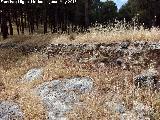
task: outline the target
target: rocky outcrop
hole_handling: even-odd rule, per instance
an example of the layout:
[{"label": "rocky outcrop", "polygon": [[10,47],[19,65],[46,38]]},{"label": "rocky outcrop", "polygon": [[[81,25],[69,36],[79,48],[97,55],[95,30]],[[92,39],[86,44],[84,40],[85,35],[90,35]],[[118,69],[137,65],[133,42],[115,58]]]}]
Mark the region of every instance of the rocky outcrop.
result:
[{"label": "rocky outcrop", "polygon": [[6,43],[0,44],[0,49],[14,49],[18,52],[20,52],[26,55],[27,54],[35,52],[46,55],[49,57],[53,57],[57,55],[61,55],[74,56],[76,60],[82,62],[86,61],[93,60],[94,57],[94,61],[105,58],[105,60],[101,60],[106,64],[113,64],[117,65],[117,59],[122,59],[123,57],[123,62],[122,67],[127,68],[123,66],[127,65],[125,64],[129,64],[130,68],[133,68],[131,67],[136,65],[140,66],[145,67],[154,61],[158,64],[160,63],[160,55],[159,57],[160,51],[160,42],[154,42],[136,41],[132,42],[128,40],[128,41],[121,42],[117,43],[113,43],[107,44],[107,43],[87,44],[58,44],[40,45],[42,46],[23,44],[25,45],[18,45],[15,43]]},{"label": "rocky outcrop", "polygon": [[41,85],[36,89],[37,93],[41,98],[47,111],[48,118],[46,119],[51,120],[63,120],[67,119],[65,115],[67,113],[72,110],[73,106],[76,104],[82,104],[79,100],[79,96],[86,93],[90,92],[92,88],[93,84],[93,82],[91,78],[85,77],[81,77],[83,78],[74,78],[59,80],[55,80],[48,82],[44,83]]},{"label": "rocky outcrop", "polygon": [[127,41],[123,41],[125,42],[118,43],[114,43],[108,44],[104,43],[94,44],[53,44],[48,45],[44,53],[49,57],[59,55],[70,55],[75,56],[75,57],[78,61],[83,62],[87,60],[93,60],[92,58],[94,58],[94,60],[99,59],[104,59],[105,57],[105,61],[103,60],[102,61],[106,63],[104,64],[113,64],[117,65],[118,64],[125,68],[124,66],[127,64],[128,65],[132,68],[132,66],[136,66],[136,65],[144,67],[146,67],[146,66],[154,61],[158,64],[160,63],[160,55],[159,57],[160,51],[160,43],[158,42],[151,42],[137,41],[133,42]]}]

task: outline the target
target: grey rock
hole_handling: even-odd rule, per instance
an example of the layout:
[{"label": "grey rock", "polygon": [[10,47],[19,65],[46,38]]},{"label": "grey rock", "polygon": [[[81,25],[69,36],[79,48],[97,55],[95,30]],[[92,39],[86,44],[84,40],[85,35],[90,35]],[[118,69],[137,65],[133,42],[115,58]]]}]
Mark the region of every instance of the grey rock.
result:
[{"label": "grey rock", "polygon": [[126,111],[126,112],[120,115],[120,120],[153,120],[148,116],[142,116],[140,112],[137,116],[137,113],[130,111]]},{"label": "grey rock", "polygon": [[122,103],[110,101],[111,102],[107,102],[105,103],[106,107],[108,107],[111,111],[121,114],[125,112],[125,107]]},{"label": "grey rock", "polygon": [[121,94],[118,94],[114,92],[110,92],[107,94],[107,98],[108,98],[104,105],[105,109],[110,111],[114,116],[116,112],[119,116],[119,119],[122,120],[151,120],[152,116],[154,112],[154,110],[151,106],[147,105],[142,102],[137,101],[133,100],[132,103],[133,101],[133,107],[129,109],[128,110],[124,103],[121,97],[122,97]]},{"label": "grey rock", "polygon": [[143,72],[143,73],[138,75],[134,77],[135,85],[135,86],[140,87],[145,87],[143,86],[147,87],[145,86],[150,87],[152,88],[155,87],[157,82],[158,82],[158,71],[157,71],[154,69],[150,69]]},{"label": "grey rock", "polygon": [[0,48],[5,49],[9,49],[17,47],[17,45],[16,44],[12,42],[10,42],[6,43],[0,44]]},{"label": "grey rock", "polygon": [[124,63],[124,60],[120,58],[119,57],[116,61],[116,64],[120,66]]},{"label": "grey rock", "polygon": [[151,117],[153,113],[153,109],[149,106],[145,105],[142,103],[137,101],[133,101],[133,107],[131,111],[126,111],[125,113],[121,114],[121,120],[151,120]]},{"label": "grey rock", "polygon": [[46,82],[41,85],[37,88],[36,89],[37,93],[41,98],[47,111],[48,115],[48,120],[63,120],[67,119],[65,115],[68,112],[72,110],[74,104],[79,103],[79,95],[90,92],[92,88],[93,84],[93,82],[91,78],[87,77],[84,77],[80,78],[73,78],[61,80],[55,80],[48,82]]},{"label": "grey rock", "polygon": [[151,115],[152,117],[153,109],[149,106],[143,104],[143,103],[135,101],[133,101],[133,108],[131,110],[127,110],[124,104],[122,104],[122,102],[113,101],[109,101],[105,103],[105,106],[114,113],[118,113],[120,116],[119,115],[120,120],[150,120]]},{"label": "grey rock", "polygon": [[24,81],[30,81],[41,78],[42,76],[43,70],[38,68],[36,68],[29,70],[24,76],[22,79]]},{"label": "grey rock", "polygon": [[130,41],[125,41],[120,44],[122,50],[123,49],[127,49],[129,47],[130,43]]},{"label": "grey rock", "polygon": [[128,111],[124,112],[126,113],[120,114],[120,120],[139,120],[134,112]]},{"label": "grey rock", "polygon": [[142,103],[137,101],[133,101],[133,110],[138,113],[146,112],[145,113],[153,111],[151,110],[153,109],[149,106],[145,105]]},{"label": "grey rock", "polygon": [[159,80],[156,84],[156,90],[160,91],[160,82]]},{"label": "grey rock", "polygon": [[89,44],[84,47],[85,51],[92,51],[97,49],[97,46],[94,44]]},{"label": "grey rock", "polygon": [[23,114],[21,110],[20,109],[20,108],[16,103],[8,101],[1,101],[0,104],[0,120],[23,120]]},{"label": "grey rock", "polygon": [[39,49],[37,45],[33,45],[25,44],[23,45],[19,45],[21,46],[17,47],[17,50],[19,50],[25,55],[35,52],[37,52],[38,48]]}]

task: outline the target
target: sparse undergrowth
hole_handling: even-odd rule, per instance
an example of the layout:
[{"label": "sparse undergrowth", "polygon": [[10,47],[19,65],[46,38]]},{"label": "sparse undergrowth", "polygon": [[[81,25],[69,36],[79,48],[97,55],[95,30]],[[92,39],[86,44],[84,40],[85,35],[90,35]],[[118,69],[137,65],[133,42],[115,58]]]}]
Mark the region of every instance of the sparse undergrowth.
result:
[{"label": "sparse undergrowth", "polygon": [[[137,26],[135,22],[135,26],[132,26],[124,22],[122,22],[116,21],[115,24],[106,26],[98,25],[100,24],[94,25],[97,27],[92,27],[88,29],[88,32],[84,33],[77,33],[79,32],[72,33],[71,31],[70,35],[66,34],[60,34],[62,35],[56,34],[57,33],[51,34],[49,33],[44,35],[42,34],[18,35],[10,36],[7,40],[6,38],[5,42],[15,42],[21,44],[27,44],[27,43],[31,45],[40,45],[50,43],[59,44],[57,43],[68,44],[89,43],[109,43],[113,42],[129,40],[132,41],[138,40],[149,41],[159,41],[160,37],[160,29],[157,27],[153,27],[149,29],[147,29],[142,26]],[[3,42],[3,40],[1,36],[0,38],[0,42]]]}]

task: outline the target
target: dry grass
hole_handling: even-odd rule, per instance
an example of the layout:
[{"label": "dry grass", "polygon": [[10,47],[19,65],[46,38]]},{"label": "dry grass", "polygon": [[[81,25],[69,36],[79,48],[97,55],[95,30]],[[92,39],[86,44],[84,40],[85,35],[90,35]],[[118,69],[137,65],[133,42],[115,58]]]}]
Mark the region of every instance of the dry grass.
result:
[{"label": "dry grass", "polygon": [[160,40],[160,29],[154,27],[149,30],[150,29],[146,29],[143,27],[136,27],[128,29],[125,27],[116,25],[118,26],[113,28],[112,27],[108,27],[104,28],[101,26],[100,26],[96,28],[90,28],[90,33],[74,35],[74,40],[72,40],[70,41],[69,37],[65,35],[60,37],[57,39],[52,39],[53,43],[74,43],[72,44],[81,43],[105,43],[118,42],[127,40],[134,41],[138,40],[151,41],[156,41]]},{"label": "dry grass", "polygon": [[[107,26],[98,25],[94,25],[97,27],[93,27],[89,28],[89,31],[91,32],[83,33],[71,33],[70,35],[66,34],[60,34],[62,35],[55,34],[51,34],[49,33],[45,35],[36,33],[32,35],[27,33],[25,34],[27,35],[18,35],[10,36],[5,42],[9,41],[26,44],[26,43],[31,44],[36,44],[40,45],[50,43],[58,44],[59,43],[73,44],[84,43],[104,43],[117,42],[127,40],[135,41],[136,40],[155,41],[159,41],[160,39],[160,29],[156,27],[152,27],[151,29],[147,29],[142,26],[135,25],[133,26],[124,22],[121,22],[115,21],[115,24]],[[0,39],[0,43],[3,41],[1,36]]]},{"label": "dry grass", "polygon": [[[122,101],[126,104],[128,110],[132,108],[134,100],[142,102],[148,105],[153,107],[155,111],[154,117],[158,120],[160,115],[160,104],[159,95],[153,91],[143,90],[134,90],[133,83],[133,75],[138,74],[136,70],[130,71],[122,70],[119,68],[115,68],[107,66],[103,67],[104,66],[99,67],[94,64],[90,63],[81,64],[76,62],[72,58],[67,56],[63,57],[58,56],[53,58],[48,59],[38,54],[32,54],[25,56],[15,50],[6,50],[2,49],[0,52],[0,100],[11,100],[19,103],[25,115],[25,120],[42,120],[45,118],[45,114],[43,106],[39,98],[35,94],[32,89],[44,82],[56,79],[68,78],[74,76],[90,76],[94,81],[94,91],[89,94],[81,96],[81,100],[85,102],[85,106],[76,107],[75,105],[74,111],[68,114],[69,118],[72,120],[76,119],[83,120],[103,120],[110,119],[117,120],[119,115],[118,114],[106,109],[104,109],[103,104],[107,101],[112,100],[112,96],[108,93],[113,92],[117,95],[117,100]],[[138,30],[137,28],[131,29],[133,28],[127,29],[124,27],[119,27],[118,25],[114,29],[110,27],[106,28],[99,27],[97,28],[92,28],[90,33],[81,34],[61,35],[52,34],[42,35],[25,35],[17,36],[17,35],[10,37],[4,41],[1,40],[1,43],[13,42],[20,45],[30,44],[33,45],[42,45],[50,43],[71,43],[75,44],[80,43],[99,43],[103,42],[108,43],[117,41],[130,40],[160,41],[160,32],[159,28],[153,28],[149,30],[142,27]],[[31,68],[36,68],[38,67],[44,69],[44,74],[43,78],[31,82],[25,83],[20,83],[19,81],[24,74]]]},{"label": "dry grass", "polygon": [[[134,90],[133,85],[133,79],[132,81],[134,75],[133,71],[129,71],[123,70],[117,68],[103,67],[99,67],[99,68],[95,65],[90,63],[82,64],[78,63],[70,58],[66,57],[58,57],[48,59],[36,54],[33,54],[22,60],[21,58],[18,62],[18,66],[14,66],[13,68],[6,70],[1,67],[0,75],[1,77],[0,79],[3,84],[4,82],[5,89],[2,90],[0,94],[0,100],[11,100],[19,103],[25,115],[25,119],[27,120],[31,119],[36,120],[41,120],[45,118],[45,114],[43,106],[39,98],[35,94],[32,90],[34,88],[45,81],[49,81],[54,79],[58,79],[67,78],[75,76],[90,76],[94,81],[94,89],[93,93],[81,96],[81,101],[85,102],[85,106],[81,106],[79,107],[75,106],[74,111],[68,115],[70,119],[88,120],[91,119],[95,120],[100,119],[98,120],[114,119],[114,120],[118,119],[118,114],[113,112],[108,109],[105,110],[103,106],[106,101],[112,100],[112,95],[108,93],[112,92],[117,96],[117,100],[124,102],[127,107],[127,109],[131,109],[134,100],[142,102],[150,106],[154,106],[156,110],[155,115],[158,119],[159,111],[158,113],[159,107],[159,102],[158,95],[153,92],[146,90]],[[25,83],[20,83],[19,80],[26,72],[28,70],[37,67],[42,67],[44,70],[44,74],[43,78],[31,82]]]}]

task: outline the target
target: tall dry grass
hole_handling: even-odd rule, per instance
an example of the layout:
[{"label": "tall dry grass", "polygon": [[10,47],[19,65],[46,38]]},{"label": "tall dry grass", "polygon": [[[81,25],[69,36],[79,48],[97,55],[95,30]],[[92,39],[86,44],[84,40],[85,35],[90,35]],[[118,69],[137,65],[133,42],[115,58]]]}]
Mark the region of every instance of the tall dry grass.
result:
[{"label": "tall dry grass", "polygon": [[[17,35],[11,36],[6,40],[4,41],[13,41],[18,43],[40,44],[51,43],[55,44],[62,43],[71,44],[71,43],[75,44],[80,43],[104,43],[117,42],[127,40],[134,41],[138,40],[151,41],[159,41],[160,39],[160,28],[156,27],[153,26],[153,27],[149,29],[144,27],[143,25],[140,26],[135,22],[133,20],[132,24],[126,23],[125,20],[120,22],[115,20],[115,22],[105,26],[100,24],[98,24],[92,25],[95,27],[91,27],[87,30],[89,31],[84,33],[79,33],[75,32],[75,33],[70,32],[70,35],[66,34],[53,34],[49,33],[44,35],[45,34],[38,34],[36,33],[32,35],[31,34],[21,35]],[[2,37],[0,37],[0,44],[3,40]]]}]

